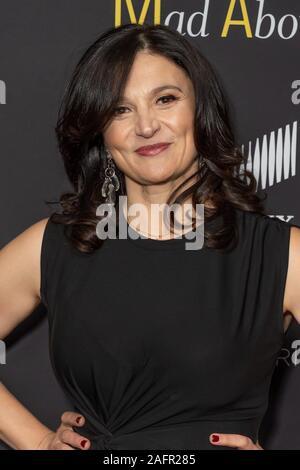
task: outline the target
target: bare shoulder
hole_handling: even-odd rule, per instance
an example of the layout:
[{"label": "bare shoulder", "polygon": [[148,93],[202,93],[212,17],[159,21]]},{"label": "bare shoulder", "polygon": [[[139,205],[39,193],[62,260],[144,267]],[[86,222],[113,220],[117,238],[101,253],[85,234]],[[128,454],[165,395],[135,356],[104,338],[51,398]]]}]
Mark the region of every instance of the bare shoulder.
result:
[{"label": "bare shoulder", "polygon": [[24,230],[3,247],[0,251],[0,309],[1,325],[0,332],[2,335],[9,332],[16,324],[27,316],[40,302],[40,266],[41,248],[45,228],[49,218],[44,218],[33,224]]},{"label": "bare shoulder", "polygon": [[49,218],[45,218],[36,222],[27,228],[15,237],[0,250],[0,260],[4,259],[7,256],[11,256],[18,253],[28,257],[32,255],[38,254],[42,241],[44,233],[45,228]]},{"label": "bare shoulder", "polygon": [[289,258],[288,265],[288,269],[285,289],[284,302],[284,307],[285,311],[290,312],[294,317],[299,324],[300,322],[300,227],[295,226],[291,226],[290,233]]}]

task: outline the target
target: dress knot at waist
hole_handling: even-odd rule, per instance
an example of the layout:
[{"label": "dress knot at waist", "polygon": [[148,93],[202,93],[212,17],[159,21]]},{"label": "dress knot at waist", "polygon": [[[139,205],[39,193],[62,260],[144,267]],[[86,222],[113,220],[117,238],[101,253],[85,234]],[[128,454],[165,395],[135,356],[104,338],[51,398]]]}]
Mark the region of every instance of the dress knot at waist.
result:
[{"label": "dress knot at waist", "polygon": [[247,436],[255,443],[258,437],[258,431],[257,420],[252,420],[234,421],[194,421],[190,422],[158,426],[152,426],[133,432],[122,433],[119,429],[115,434],[107,429],[103,432],[96,435],[87,436],[91,442],[90,450],[136,450],[140,449],[149,450],[230,450],[234,448],[211,444],[209,437],[211,433],[220,433],[239,434]]},{"label": "dress knot at waist", "polygon": [[99,435],[93,438],[91,438],[91,450],[109,450],[114,448],[111,445],[112,441],[115,437],[112,433],[103,435]]}]

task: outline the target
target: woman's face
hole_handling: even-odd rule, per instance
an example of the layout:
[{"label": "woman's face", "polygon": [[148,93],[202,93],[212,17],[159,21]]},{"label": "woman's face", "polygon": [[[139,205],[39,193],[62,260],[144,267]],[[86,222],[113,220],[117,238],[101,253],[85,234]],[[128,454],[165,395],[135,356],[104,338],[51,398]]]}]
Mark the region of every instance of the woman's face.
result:
[{"label": "woman's face", "polygon": [[[104,143],[118,168],[124,173],[125,181],[129,178],[132,182],[148,186],[165,183],[173,183],[182,178],[191,167],[194,172],[197,168],[197,153],[194,143],[193,131],[195,107],[195,98],[192,82],[181,68],[166,58],[160,55],[153,55],[146,52],[139,52],[136,56],[127,81],[123,97],[115,110],[115,114],[108,126],[103,133]],[[154,156],[142,156],[135,151],[140,147],[162,142],[172,143],[165,150]],[[154,89],[165,86],[166,88],[156,91]]]}]

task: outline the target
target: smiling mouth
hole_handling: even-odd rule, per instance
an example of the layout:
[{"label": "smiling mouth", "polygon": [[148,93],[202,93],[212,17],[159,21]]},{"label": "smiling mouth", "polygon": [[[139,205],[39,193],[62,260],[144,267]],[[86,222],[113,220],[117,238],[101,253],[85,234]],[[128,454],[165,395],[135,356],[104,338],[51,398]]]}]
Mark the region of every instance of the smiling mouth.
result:
[{"label": "smiling mouth", "polygon": [[152,156],[156,155],[160,153],[166,149],[170,146],[170,143],[165,143],[167,144],[160,144],[152,146],[144,147],[141,148],[136,151],[139,155],[146,156]]}]

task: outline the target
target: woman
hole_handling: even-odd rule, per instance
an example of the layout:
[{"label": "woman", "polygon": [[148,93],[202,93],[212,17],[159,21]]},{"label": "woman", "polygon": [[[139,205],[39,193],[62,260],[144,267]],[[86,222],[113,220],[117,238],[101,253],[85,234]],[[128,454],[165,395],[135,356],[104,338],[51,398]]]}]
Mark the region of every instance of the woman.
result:
[{"label": "woman", "polygon": [[[60,427],[54,431],[43,425],[2,386],[0,400],[0,430],[2,439],[14,448],[55,449],[262,449],[258,442],[259,426],[267,407],[270,382],[284,334],[284,318],[300,320],[300,291],[297,276],[300,269],[300,229],[267,216],[257,194],[254,176],[248,171],[240,172],[243,158],[235,143],[224,95],[214,72],[203,55],[178,33],[165,26],[126,25],[108,31],[89,47],[77,65],[65,94],[56,130],[65,169],[75,191],[61,195],[62,213],[55,213],[31,226],[2,249],[0,259],[0,289],[1,337],[5,336],[42,301],[47,306],[50,331],[50,357],[57,379],[72,401],[77,412],[64,412]],[[180,209],[187,203],[192,209],[192,225],[186,230],[188,216],[181,212],[182,232],[172,220],[152,218],[152,207],[156,204],[170,206],[174,201]],[[197,224],[198,205],[204,207],[204,245],[199,249],[186,249],[186,242],[203,224]],[[115,225],[117,236],[104,239],[101,222],[110,223],[118,208],[120,217]],[[137,223],[130,210],[137,204],[144,209]],[[122,238],[119,230],[124,220],[129,236]],[[119,204],[123,196],[127,204]]]}]

